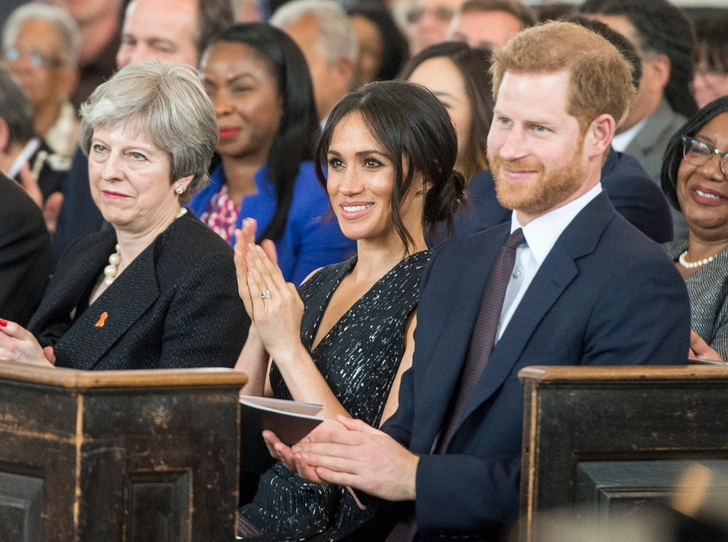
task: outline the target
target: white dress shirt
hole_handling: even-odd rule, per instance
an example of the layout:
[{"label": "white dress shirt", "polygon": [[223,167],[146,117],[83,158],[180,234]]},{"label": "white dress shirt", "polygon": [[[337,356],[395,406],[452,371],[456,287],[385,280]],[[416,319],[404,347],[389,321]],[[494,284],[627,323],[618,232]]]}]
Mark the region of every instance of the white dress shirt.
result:
[{"label": "white dress shirt", "polygon": [[616,152],[624,152],[644,126],[646,124],[647,118],[641,121],[631,128],[613,137],[612,142],[612,146]]},{"label": "white dress shirt", "polygon": [[537,272],[562,233],[583,208],[598,195],[602,192],[601,182],[585,194],[570,203],[536,218],[525,226],[521,226],[518,221],[516,212],[512,212],[511,225],[511,233],[521,227],[527,244],[520,246],[516,252],[516,259],[513,272],[509,280],[502,309],[496,339],[496,343],[501,337]]}]

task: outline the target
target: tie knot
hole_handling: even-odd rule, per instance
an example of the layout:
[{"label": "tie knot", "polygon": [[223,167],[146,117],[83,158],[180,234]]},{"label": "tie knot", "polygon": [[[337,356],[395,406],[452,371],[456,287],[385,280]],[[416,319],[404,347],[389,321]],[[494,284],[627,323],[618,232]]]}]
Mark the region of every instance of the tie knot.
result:
[{"label": "tie knot", "polygon": [[519,228],[512,233],[511,233],[504,246],[509,248],[514,249],[522,245],[526,242],[521,228]]}]

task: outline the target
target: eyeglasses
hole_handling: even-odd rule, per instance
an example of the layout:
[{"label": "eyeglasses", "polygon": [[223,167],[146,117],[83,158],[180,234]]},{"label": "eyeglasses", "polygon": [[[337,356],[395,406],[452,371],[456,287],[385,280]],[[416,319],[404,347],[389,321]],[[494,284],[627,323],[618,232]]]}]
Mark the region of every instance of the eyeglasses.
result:
[{"label": "eyeglasses", "polygon": [[14,47],[3,50],[2,59],[8,62],[18,62],[22,56],[27,56],[29,64],[34,67],[39,68],[51,69],[60,66],[62,62],[60,58],[44,54],[37,51],[23,52]]},{"label": "eyeglasses", "polygon": [[683,156],[687,162],[695,166],[702,166],[711,160],[714,154],[720,156],[720,168],[724,176],[728,178],[726,171],[725,165],[728,158],[728,152],[722,152],[717,150],[707,143],[688,136],[682,136],[683,146]]},{"label": "eyeglasses", "polygon": [[416,23],[427,13],[436,19],[443,22],[448,22],[455,16],[455,10],[452,8],[442,6],[440,7],[430,8],[426,9],[422,8],[415,8],[408,10],[406,14],[407,21],[410,25]]}]

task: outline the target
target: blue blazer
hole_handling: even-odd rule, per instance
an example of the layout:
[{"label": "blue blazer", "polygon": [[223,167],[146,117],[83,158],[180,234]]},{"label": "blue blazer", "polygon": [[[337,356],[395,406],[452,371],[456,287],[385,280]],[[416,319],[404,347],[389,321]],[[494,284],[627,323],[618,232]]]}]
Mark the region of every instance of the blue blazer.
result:
[{"label": "blue blazer", "polygon": [[690,311],[686,285],[662,247],[647,239],[615,211],[604,192],[589,203],[566,228],[543,263],[491,355],[446,454],[430,454],[457,385],[491,268],[510,231],[506,224],[442,247],[435,255],[424,273],[418,311],[413,367],[403,375],[397,413],[383,425],[383,430],[421,457],[417,472],[416,517],[421,540],[437,540],[439,535],[454,536],[473,534],[489,540],[495,530],[518,517],[523,403],[523,390],[517,376],[519,370],[529,365],[589,365],[686,364],[689,343]]},{"label": "blue blazer", "polygon": [[[601,183],[615,209],[619,213],[646,235],[656,242],[663,243],[673,239],[673,226],[670,208],[661,190],[648,176],[637,160],[628,155],[610,149],[602,170]],[[510,221],[511,211],[501,206],[497,199],[493,177],[490,171],[484,171],[475,175],[468,184],[469,208],[457,214],[455,218],[455,238],[460,239],[499,224]]]},{"label": "blue blazer", "polygon": [[[302,162],[295,182],[292,200],[284,233],[275,243],[278,256],[278,264],[286,280],[299,285],[313,270],[345,260],[356,252],[356,243],[343,235],[334,216],[325,216],[329,207],[329,198],[316,179],[313,162]],[[254,175],[258,193],[243,197],[236,227],[240,228],[245,217],[255,218],[258,224],[258,236],[264,231],[273,217],[276,205],[275,188],[268,175],[268,168],[266,164]],[[225,182],[225,174],[221,163],[212,173],[209,185],[193,197],[189,207],[199,217],[204,213],[209,203]],[[231,244],[236,243],[233,237]]]}]

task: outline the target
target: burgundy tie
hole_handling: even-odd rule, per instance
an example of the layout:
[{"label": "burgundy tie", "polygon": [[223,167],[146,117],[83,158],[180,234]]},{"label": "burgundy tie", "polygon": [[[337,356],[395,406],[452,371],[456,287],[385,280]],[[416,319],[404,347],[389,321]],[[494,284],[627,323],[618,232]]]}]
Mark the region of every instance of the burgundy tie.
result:
[{"label": "burgundy tie", "polygon": [[[456,398],[450,414],[444,421],[440,439],[434,453],[445,453],[455,432],[459,425],[467,404],[487,362],[494,345],[506,291],[515,262],[517,248],[526,242],[521,228],[519,228],[512,233],[500,251],[488,281],[471,339],[468,354],[462,371]],[[388,537],[385,542],[412,542],[417,530],[414,514],[398,523]]]}]

